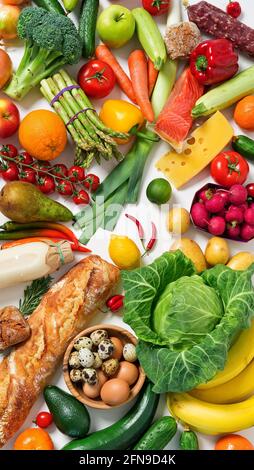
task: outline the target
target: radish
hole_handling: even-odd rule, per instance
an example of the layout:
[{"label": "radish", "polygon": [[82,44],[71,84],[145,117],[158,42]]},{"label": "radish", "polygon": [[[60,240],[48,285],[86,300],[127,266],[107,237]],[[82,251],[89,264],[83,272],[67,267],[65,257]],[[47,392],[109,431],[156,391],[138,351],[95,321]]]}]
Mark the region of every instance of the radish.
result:
[{"label": "radish", "polygon": [[236,223],[233,222],[232,224],[227,224],[227,234],[230,238],[234,239],[238,239],[240,235],[240,226]]},{"label": "radish", "polygon": [[226,214],[225,218],[227,222],[236,222],[240,224],[242,223],[244,218],[243,213],[243,212],[239,207],[232,205],[231,205],[226,213]]},{"label": "radish", "polygon": [[216,194],[220,194],[221,196],[224,200],[224,204],[227,205],[229,202],[229,195],[228,191],[227,191],[220,189],[216,191]]},{"label": "radish", "polygon": [[236,184],[232,186],[229,191],[229,199],[231,203],[237,205],[237,206],[245,202],[246,202],[248,195],[247,189],[242,185],[238,184]]},{"label": "radish", "polygon": [[201,228],[206,228],[208,223],[209,215],[203,203],[197,202],[192,206],[191,213],[192,218],[195,225]]},{"label": "radish", "polygon": [[237,206],[237,207],[241,209],[243,213],[248,209],[248,205],[246,201],[245,203],[243,203]]},{"label": "radish", "polygon": [[249,208],[245,211],[244,215],[244,219],[246,223],[252,226],[254,226],[254,206]]},{"label": "radish", "polygon": [[210,199],[205,202],[205,206],[208,211],[212,213],[216,213],[221,211],[224,208],[225,204],[223,197],[220,194],[216,193]]},{"label": "radish", "polygon": [[211,199],[214,193],[213,189],[210,188],[205,190],[200,191],[199,195],[198,193],[199,202],[205,202],[210,199]]},{"label": "radish", "polygon": [[209,220],[208,227],[209,232],[213,235],[218,236],[222,235],[225,231],[226,227],[226,223],[224,219],[222,217],[216,216]]},{"label": "radish", "polygon": [[251,240],[254,236],[254,226],[252,226],[248,224],[244,223],[241,230],[241,238],[246,241],[247,241]]}]

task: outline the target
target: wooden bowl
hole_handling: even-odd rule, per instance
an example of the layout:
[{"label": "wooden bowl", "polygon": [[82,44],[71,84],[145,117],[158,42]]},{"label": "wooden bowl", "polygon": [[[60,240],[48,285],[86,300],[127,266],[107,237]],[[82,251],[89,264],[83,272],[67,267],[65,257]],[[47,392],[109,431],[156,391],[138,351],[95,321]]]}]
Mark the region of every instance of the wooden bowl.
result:
[{"label": "wooden bowl", "polygon": [[[117,337],[121,340],[123,344],[130,343],[137,345],[137,338],[128,331],[120,327],[112,325],[106,324],[98,324],[100,325],[93,326],[84,330],[71,341],[65,353],[63,363],[63,371],[65,382],[72,395],[82,403],[93,408],[100,409],[109,409],[114,407],[106,404],[102,401],[100,397],[93,399],[90,398],[85,395],[79,383],[73,383],[70,379],[69,372],[70,370],[68,362],[69,362],[69,357],[74,348],[74,343],[79,337],[84,336],[90,336],[91,333],[96,330],[102,329],[107,331],[110,338],[112,336]],[[138,366],[139,372],[139,376],[137,380],[130,390],[130,394],[128,400],[120,405],[116,405],[114,408],[120,406],[129,402],[137,396],[141,389],[145,381],[146,376],[143,370],[139,364]]]}]

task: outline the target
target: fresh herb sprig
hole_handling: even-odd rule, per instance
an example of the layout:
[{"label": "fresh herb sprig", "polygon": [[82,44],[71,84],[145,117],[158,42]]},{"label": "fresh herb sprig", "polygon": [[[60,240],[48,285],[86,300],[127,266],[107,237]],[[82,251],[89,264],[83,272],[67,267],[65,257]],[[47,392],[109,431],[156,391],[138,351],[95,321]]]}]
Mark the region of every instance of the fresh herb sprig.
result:
[{"label": "fresh herb sprig", "polygon": [[30,285],[25,288],[23,299],[20,299],[19,304],[19,309],[21,313],[25,316],[29,316],[36,309],[40,302],[44,294],[49,290],[52,280],[52,276],[47,276],[33,281]]}]

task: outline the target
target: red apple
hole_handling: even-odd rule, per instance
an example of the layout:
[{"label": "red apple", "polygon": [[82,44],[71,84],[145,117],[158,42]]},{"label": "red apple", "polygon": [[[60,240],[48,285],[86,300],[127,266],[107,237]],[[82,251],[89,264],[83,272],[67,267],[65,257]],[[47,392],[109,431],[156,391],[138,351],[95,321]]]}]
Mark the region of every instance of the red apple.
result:
[{"label": "red apple", "polygon": [[20,120],[19,111],[17,107],[14,103],[7,99],[0,99],[0,138],[7,138],[13,135],[17,130],[19,126]]}]

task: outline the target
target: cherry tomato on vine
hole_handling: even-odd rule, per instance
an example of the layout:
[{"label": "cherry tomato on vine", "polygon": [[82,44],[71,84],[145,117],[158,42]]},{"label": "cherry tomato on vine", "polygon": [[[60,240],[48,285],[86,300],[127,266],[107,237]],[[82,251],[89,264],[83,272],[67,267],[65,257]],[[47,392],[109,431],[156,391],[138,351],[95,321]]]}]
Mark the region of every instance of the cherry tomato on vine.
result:
[{"label": "cherry tomato on vine", "polygon": [[3,155],[7,156],[11,158],[15,158],[18,154],[18,150],[17,149],[14,145],[10,144],[4,144],[6,145],[2,145],[1,148],[0,153]]},{"label": "cherry tomato on vine", "polygon": [[91,60],[83,65],[79,71],[78,76],[78,82],[80,86],[83,90],[87,96],[97,99],[103,98],[107,96],[113,89],[115,85],[116,79],[114,72],[111,67],[106,63],[100,60]]},{"label": "cherry tomato on vine", "polygon": [[27,182],[33,184],[36,182],[36,171],[31,168],[21,168],[21,170],[19,174],[19,180],[25,182]]},{"label": "cherry tomato on vine", "polygon": [[40,191],[46,194],[49,194],[54,192],[55,190],[55,185],[54,178],[48,175],[44,176],[38,176],[37,179],[37,186]]},{"label": "cherry tomato on vine", "polygon": [[142,4],[144,9],[148,11],[152,16],[159,16],[166,13],[168,11],[170,3],[170,0],[142,0]]},{"label": "cherry tomato on vine", "polygon": [[227,6],[227,12],[230,16],[234,18],[238,18],[241,14],[241,7],[238,1],[234,1],[230,0]]},{"label": "cherry tomato on vine", "polygon": [[60,195],[61,194],[64,195],[69,196],[73,195],[74,190],[73,186],[71,182],[67,180],[65,180],[61,179],[63,180],[58,180],[56,185],[56,189]]},{"label": "cherry tomato on vine", "polygon": [[37,161],[32,164],[32,165],[36,172],[37,170],[38,174],[38,175],[43,177],[47,175],[46,174],[45,172],[49,172],[47,171],[51,170],[51,166],[49,162],[44,161],[44,162]]},{"label": "cherry tomato on vine", "polygon": [[68,168],[63,164],[56,164],[51,168],[50,173],[56,176],[62,177],[66,177],[68,174]]},{"label": "cherry tomato on vine", "polygon": [[96,191],[100,183],[100,180],[98,176],[93,174],[87,174],[85,179],[84,184],[85,188],[92,191]]},{"label": "cherry tomato on vine", "polygon": [[33,159],[29,153],[25,151],[21,152],[20,152],[15,159],[17,161],[24,164],[28,165],[32,165],[34,160]]},{"label": "cherry tomato on vine", "polygon": [[225,151],[217,155],[212,162],[210,169],[211,175],[217,183],[221,185],[226,187],[230,187],[235,184],[243,184],[247,178],[249,171],[249,166],[247,162],[239,153],[232,151]]},{"label": "cherry tomato on vine", "polygon": [[253,198],[254,198],[254,183],[249,183],[246,187],[248,193],[248,197],[249,196]]},{"label": "cherry tomato on vine", "polygon": [[230,434],[225,436],[224,436],[217,441],[215,445],[215,450],[254,450],[254,448],[250,441],[244,437],[240,435],[234,434]]},{"label": "cherry tomato on vine", "polygon": [[41,428],[47,428],[53,421],[53,417],[51,413],[44,411],[38,414],[35,421],[36,425],[40,427]]},{"label": "cherry tomato on vine", "polygon": [[19,171],[17,165],[13,162],[6,162],[6,166],[5,164],[3,170],[1,170],[1,174],[2,178],[6,181],[13,181],[18,180],[19,176]]},{"label": "cherry tomato on vine", "polygon": [[78,166],[73,166],[69,168],[68,173],[68,177],[70,181],[76,183],[74,182],[83,181],[85,176],[83,167]]},{"label": "cherry tomato on vine", "polygon": [[78,205],[81,204],[89,204],[90,200],[89,194],[84,190],[80,190],[73,198],[73,202]]},{"label": "cherry tomato on vine", "polygon": [[54,445],[48,433],[44,429],[38,428],[30,428],[22,432],[17,438],[14,444],[14,450],[54,450]]}]

